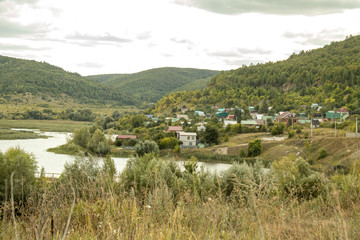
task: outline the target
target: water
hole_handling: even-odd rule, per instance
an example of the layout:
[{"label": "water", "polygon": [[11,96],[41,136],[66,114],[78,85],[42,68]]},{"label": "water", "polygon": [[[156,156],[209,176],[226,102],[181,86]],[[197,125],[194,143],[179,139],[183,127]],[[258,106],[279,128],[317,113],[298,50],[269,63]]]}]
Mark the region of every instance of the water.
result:
[{"label": "water", "polygon": [[[43,166],[46,173],[55,173],[59,174],[64,170],[64,166],[66,162],[71,162],[76,158],[73,156],[61,154],[56,154],[51,152],[47,152],[47,149],[57,147],[66,143],[67,139],[71,135],[68,133],[46,132],[42,134],[49,137],[47,138],[30,139],[8,140],[0,140],[0,151],[4,153],[7,150],[12,147],[18,147],[28,153],[32,153],[35,157],[38,167],[38,172]],[[203,166],[211,171],[220,171],[228,169],[231,165],[227,164],[199,162],[199,166]],[[117,171],[121,172],[125,168],[128,158],[119,158],[113,157],[113,158]],[[178,162],[181,167],[182,162]]]}]

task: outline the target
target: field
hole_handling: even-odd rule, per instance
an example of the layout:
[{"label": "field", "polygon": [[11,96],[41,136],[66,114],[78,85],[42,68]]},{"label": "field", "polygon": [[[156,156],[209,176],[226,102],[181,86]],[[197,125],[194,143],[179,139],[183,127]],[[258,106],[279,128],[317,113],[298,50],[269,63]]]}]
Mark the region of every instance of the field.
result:
[{"label": "field", "polygon": [[8,130],[12,128],[29,129],[37,129],[41,131],[60,132],[72,132],[76,129],[85,126],[89,126],[93,123],[87,122],[70,121],[62,120],[2,120],[4,119],[0,120],[0,129],[8,129]]}]

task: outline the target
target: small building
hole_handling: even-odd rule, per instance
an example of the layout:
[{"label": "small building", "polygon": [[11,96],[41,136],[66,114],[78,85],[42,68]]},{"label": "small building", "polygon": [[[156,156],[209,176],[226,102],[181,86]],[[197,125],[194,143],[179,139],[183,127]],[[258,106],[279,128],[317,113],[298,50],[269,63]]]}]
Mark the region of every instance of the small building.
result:
[{"label": "small building", "polygon": [[294,123],[294,124],[298,123],[298,119],[297,119],[295,114],[293,113],[287,112],[283,112],[281,113],[276,117],[275,121],[278,122],[287,123],[285,124],[290,124]]},{"label": "small building", "polygon": [[256,116],[256,120],[262,120],[264,115],[265,114],[257,114]]},{"label": "small building", "polygon": [[302,118],[306,118],[306,113],[299,113],[299,117]]},{"label": "small building", "polygon": [[136,135],[119,135],[115,138],[120,140],[129,139],[137,139]]},{"label": "small building", "polygon": [[336,120],[341,118],[341,114],[340,112],[329,111],[325,113],[327,114],[326,115],[325,118],[329,121],[336,121]]},{"label": "small building", "polygon": [[262,120],[264,120],[264,122],[269,122],[273,123],[275,119],[275,116],[264,116],[263,115]]},{"label": "small building", "polygon": [[178,140],[182,142],[183,143],[179,146],[181,147],[188,148],[192,148],[196,147],[196,140],[197,134],[194,132],[187,132],[179,131],[178,133],[177,131],[177,136]]},{"label": "small building", "polygon": [[251,115],[252,119],[257,119],[257,117],[258,113],[256,112],[250,112],[250,117]]},{"label": "small building", "polygon": [[311,122],[313,128],[319,128],[320,126],[320,121],[317,119],[313,119]]},{"label": "small building", "polygon": [[233,115],[228,115],[228,117],[226,118],[233,120],[235,116]]},{"label": "small building", "polygon": [[341,116],[344,116],[345,114],[349,114],[349,111],[345,108],[340,108],[337,112],[341,114]]},{"label": "small building", "polygon": [[169,126],[167,130],[163,131],[166,132],[176,132],[183,131],[183,130],[182,126]]},{"label": "small building", "polygon": [[250,112],[254,112],[255,110],[256,109],[252,106],[249,106],[248,109]]},{"label": "small building", "polygon": [[258,122],[257,124],[256,120],[252,119],[250,120],[241,120],[241,125],[245,126],[246,127],[256,127],[258,126]]},{"label": "small building", "polygon": [[316,103],[312,103],[311,108],[314,109],[318,109],[319,105]]},{"label": "small building", "polygon": [[202,117],[205,117],[205,113],[202,111],[195,111],[195,115]]},{"label": "small building", "polygon": [[237,124],[237,121],[231,120],[224,120],[224,127],[225,127],[230,124],[231,125]]},{"label": "small building", "polygon": [[183,118],[186,120],[190,120],[189,119],[188,115],[186,115],[176,114],[176,118],[180,119]]}]

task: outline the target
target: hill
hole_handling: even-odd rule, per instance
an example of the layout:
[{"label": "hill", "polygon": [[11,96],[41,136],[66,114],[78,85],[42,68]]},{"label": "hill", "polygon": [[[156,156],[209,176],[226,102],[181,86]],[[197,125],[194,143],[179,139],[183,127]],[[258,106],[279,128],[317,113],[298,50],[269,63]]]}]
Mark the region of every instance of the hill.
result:
[{"label": "hill", "polygon": [[298,54],[293,54],[286,60],[278,62],[246,66],[230,71],[224,71],[212,78],[207,87],[203,90],[169,94],[157,103],[153,112],[161,112],[186,104],[189,108],[207,109],[215,104],[219,104],[225,107],[246,107],[252,105],[261,112],[267,112],[267,106],[271,106],[278,111],[296,110],[306,111],[300,107],[304,105],[310,106],[313,102],[323,106],[323,111],[345,106],[352,112],[360,113],[360,36],[352,36],[341,42],[334,42],[322,48],[309,51],[302,51]]},{"label": "hill", "polygon": [[37,97],[41,96],[45,98],[55,98],[60,99],[69,97],[80,103],[114,103],[118,105],[133,105],[137,103],[133,98],[126,94],[116,91],[109,87],[101,85],[101,84],[83,77],[76,73],[71,73],[57,67],[44,62],[39,62],[8,57],[0,56],[0,97],[8,97],[12,95],[25,94],[30,94]]},{"label": "hill", "polygon": [[219,71],[184,68],[173,68],[168,67],[162,68],[153,69],[132,74],[116,74],[98,75],[88,76],[88,78],[124,92],[144,102],[155,102],[171,92],[178,91],[202,89],[206,87],[206,85],[210,80],[212,76],[216,75]]}]

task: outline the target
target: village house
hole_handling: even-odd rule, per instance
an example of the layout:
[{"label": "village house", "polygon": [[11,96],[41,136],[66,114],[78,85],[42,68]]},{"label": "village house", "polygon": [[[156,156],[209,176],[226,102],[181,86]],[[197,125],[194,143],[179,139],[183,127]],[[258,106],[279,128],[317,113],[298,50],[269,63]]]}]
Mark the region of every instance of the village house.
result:
[{"label": "village house", "polygon": [[298,123],[298,119],[297,119],[295,114],[293,113],[287,112],[283,112],[281,113],[277,116],[276,117],[275,122],[281,122],[287,124],[296,124]]},{"label": "village house", "polygon": [[183,130],[182,126],[169,126],[167,130],[163,131],[166,132],[176,132],[183,131]]},{"label": "village house", "polygon": [[130,139],[137,139],[136,135],[119,135],[115,138],[119,140]]},{"label": "village house", "polygon": [[326,113],[324,121],[325,120],[333,122],[340,119],[341,118],[341,114],[342,113],[333,111],[330,111],[326,112]]},{"label": "village house", "polygon": [[176,114],[176,118],[180,119],[183,118],[186,120],[190,120],[189,119],[188,115],[186,115]]},{"label": "village house", "polygon": [[231,120],[224,120],[224,127],[225,127],[230,124],[231,125],[237,124],[237,121]]},{"label": "village house", "polygon": [[185,148],[192,148],[196,147],[196,140],[197,134],[194,132],[187,132],[179,131],[178,133],[177,131],[177,136],[178,140],[182,142],[182,146],[181,144],[180,147]]},{"label": "village house", "polygon": [[341,114],[341,116],[343,116],[350,113],[349,112],[346,108],[340,108],[337,112]]},{"label": "village house", "polygon": [[195,111],[195,115],[202,117],[205,117],[205,113],[202,111]]}]

